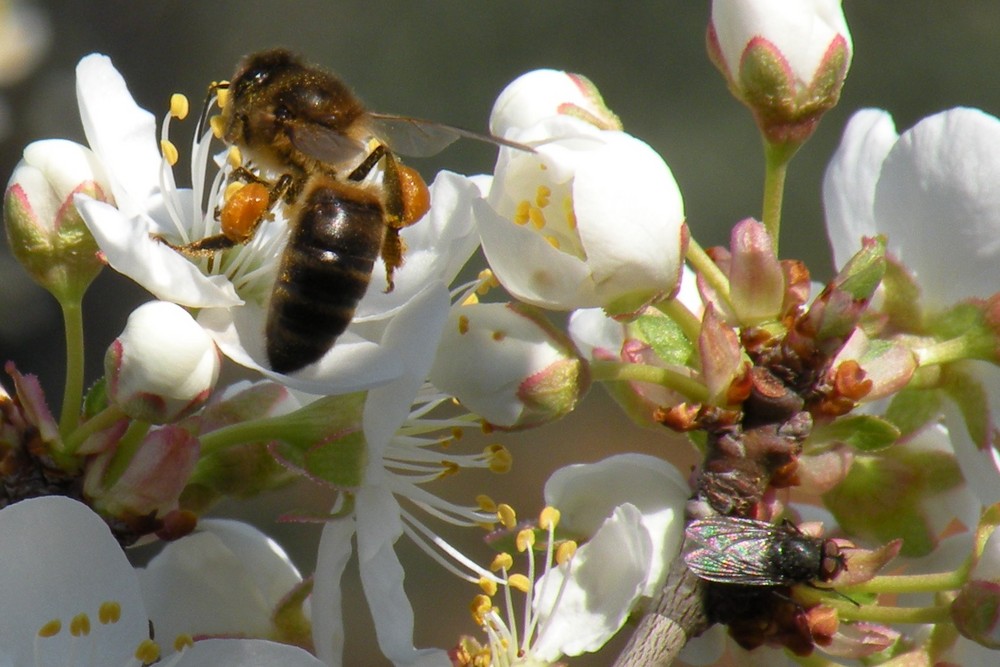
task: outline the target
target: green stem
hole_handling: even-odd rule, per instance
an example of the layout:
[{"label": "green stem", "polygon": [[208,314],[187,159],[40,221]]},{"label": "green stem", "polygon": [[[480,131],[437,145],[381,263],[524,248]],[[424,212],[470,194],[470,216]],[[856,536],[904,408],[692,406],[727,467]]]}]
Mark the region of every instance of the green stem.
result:
[{"label": "green stem", "polygon": [[686,338],[693,343],[697,343],[701,329],[701,321],[683,304],[675,298],[656,303],[656,308],[667,316],[680,327]]},{"label": "green stem", "polygon": [[84,375],[84,339],[82,313],[82,298],[74,300],[70,299],[60,302],[64,320],[66,347],[66,373],[59,428],[61,437],[67,438],[79,424],[83,397]]},{"label": "green stem", "polygon": [[938,342],[915,350],[920,366],[938,365],[950,362],[972,358],[970,351],[971,336],[963,335],[951,339]]},{"label": "green stem", "polygon": [[783,195],[788,165],[795,151],[786,145],[770,143],[765,141],[765,176],[762,221],[772,239],[775,255],[778,255]]},{"label": "green stem", "polygon": [[104,475],[104,484],[106,488],[112,486],[124,473],[135,456],[151,426],[148,422],[133,421],[129,426],[125,434],[118,443],[111,461]]},{"label": "green stem", "polygon": [[643,364],[634,364],[610,361],[594,361],[591,365],[592,379],[596,381],[637,381],[660,385],[679,392],[692,402],[705,402],[708,398],[707,387],[687,376],[672,370]]},{"label": "green stem", "polygon": [[112,426],[118,421],[128,417],[118,406],[112,404],[85,422],[64,438],[64,452],[70,455],[74,454],[79,446],[91,435]]},{"label": "green stem", "polygon": [[280,417],[275,418],[265,418],[232,424],[199,436],[201,454],[203,458],[232,446],[255,442],[268,442],[275,439],[287,440],[288,434],[288,422]]},{"label": "green stem", "polygon": [[938,592],[960,588],[966,580],[970,563],[951,572],[917,575],[900,575],[876,576],[869,580],[855,585],[845,586],[840,590],[846,594],[855,593],[900,594],[913,593]]},{"label": "green stem", "polygon": [[688,242],[686,253],[686,259],[696,273],[700,275],[722,300],[728,304],[730,300],[730,287],[728,278],[695,240],[691,237]]},{"label": "green stem", "polygon": [[934,624],[948,621],[951,617],[951,605],[941,605],[926,607],[899,607],[875,605],[866,605],[859,607],[846,602],[827,599],[824,604],[836,610],[839,618],[845,621],[863,621],[888,624]]}]

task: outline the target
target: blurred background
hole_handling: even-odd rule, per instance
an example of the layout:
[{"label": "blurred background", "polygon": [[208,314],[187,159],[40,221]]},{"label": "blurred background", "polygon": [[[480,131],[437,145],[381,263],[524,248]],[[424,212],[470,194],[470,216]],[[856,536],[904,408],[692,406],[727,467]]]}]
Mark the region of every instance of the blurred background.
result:
[{"label": "blurred background", "polygon": [[[473,3],[462,0],[427,2],[225,2],[39,0],[21,5],[36,12],[28,33],[48,44],[28,73],[2,90],[0,173],[9,174],[27,142],[55,136],[84,141],[74,93],[74,65],[84,55],[96,51],[110,55],[140,105],[162,117],[172,92],[184,92],[197,105],[210,81],[229,77],[242,54],[283,45],[340,74],[372,108],[484,131],[495,95],[514,77],[532,68],[549,67],[586,73],[629,130],[663,154],[682,190],[691,231],[703,246],[726,244],[731,224],[747,216],[759,217],[762,168],[760,141],[748,113],[732,99],[704,52],[708,3],[677,0],[631,3],[598,0]],[[1000,114],[996,28],[1000,23],[1000,3],[970,0],[957,3],[911,0],[889,3],[844,0],[856,54],[840,106],[826,115],[816,134],[793,161],[785,197],[782,255],[805,260],[816,278],[826,279],[831,271],[820,197],[821,176],[850,112],[866,105],[889,109],[901,131],[926,115],[961,104]],[[516,436],[493,436],[515,453],[515,472],[504,478],[460,478],[433,488],[465,503],[481,490],[532,515],[541,505],[541,487],[551,470],[567,462],[595,461],[617,451],[638,450],[669,457],[686,473],[694,461],[686,445],[660,432],[637,430],[596,390],[563,422]],[[55,301],[26,277],[3,244],[0,250],[0,358],[39,376],[54,401],[61,393],[64,358],[61,320]],[[477,589],[447,575],[404,539],[398,547],[417,617],[418,645],[452,646],[460,633],[476,633],[466,608]],[[224,505],[221,514],[250,517],[287,547],[304,573],[312,571],[319,528],[259,519],[297,510],[323,511],[330,501],[311,486],[280,491],[252,505]],[[144,291],[108,269],[91,288],[85,303],[88,383],[99,377],[104,351],[134,307],[149,298]],[[349,665],[385,665],[369,652],[373,641],[368,613],[354,577],[348,585]],[[493,151],[472,142],[461,143],[432,159],[410,162],[430,180],[440,167],[469,174],[491,171]],[[489,552],[470,534],[449,534],[480,562],[489,561]],[[573,665],[609,665],[622,643],[617,642],[599,655],[572,660]]]}]

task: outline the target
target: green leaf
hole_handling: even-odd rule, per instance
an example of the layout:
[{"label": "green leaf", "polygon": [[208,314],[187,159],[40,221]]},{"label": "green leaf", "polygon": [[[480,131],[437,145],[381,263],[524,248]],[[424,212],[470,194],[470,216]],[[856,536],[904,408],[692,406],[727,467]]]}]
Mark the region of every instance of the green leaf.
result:
[{"label": "green leaf", "polygon": [[687,366],[693,353],[694,347],[684,334],[680,327],[670,318],[659,315],[644,315],[637,318],[634,324],[638,335],[641,339],[649,344],[658,357],[671,364]]},{"label": "green leaf", "polygon": [[356,488],[362,484],[364,477],[364,470],[367,460],[367,451],[366,442],[362,431],[355,431],[329,442],[323,443],[304,452],[302,462],[305,469],[311,474],[318,478],[326,481],[338,488]]},{"label": "green leaf", "polygon": [[874,452],[890,447],[901,435],[900,430],[890,422],[874,415],[854,415],[838,419],[830,423],[815,428],[809,438],[809,443],[842,442],[862,452]]},{"label": "green leaf", "polygon": [[908,435],[921,429],[929,422],[937,420],[941,412],[942,403],[940,394],[937,390],[915,389],[904,389],[894,396],[884,416],[889,421],[897,426],[902,435]]}]

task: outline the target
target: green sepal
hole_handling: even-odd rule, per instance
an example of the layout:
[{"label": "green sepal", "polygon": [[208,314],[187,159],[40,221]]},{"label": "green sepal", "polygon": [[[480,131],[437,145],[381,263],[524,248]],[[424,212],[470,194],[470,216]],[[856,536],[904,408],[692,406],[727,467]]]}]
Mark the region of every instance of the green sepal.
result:
[{"label": "green sepal", "polygon": [[902,435],[899,429],[887,420],[871,415],[850,415],[814,428],[804,447],[810,454],[813,447],[822,443],[844,443],[861,452],[874,452],[888,448]]}]

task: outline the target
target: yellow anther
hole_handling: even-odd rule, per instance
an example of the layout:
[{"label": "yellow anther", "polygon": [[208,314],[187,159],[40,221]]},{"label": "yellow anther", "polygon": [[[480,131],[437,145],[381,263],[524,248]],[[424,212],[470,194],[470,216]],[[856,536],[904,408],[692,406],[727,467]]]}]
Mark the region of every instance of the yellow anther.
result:
[{"label": "yellow anther", "polygon": [[91,627],[89,616],[85,613],[80,613],[71,620],[69,624],[69,630],[71,635],[77,637],[90,635]]},{"label": "yellow anther", "polygon": [[515,209],[513,220],[515,224],[522,225],[526,224],[530,218],[531,203],[526,200],[523,200],[518,203]]},{"label": "yellow anther", "polygon": [[571,540],[567,540],[559,544],[555,552],[555,561],[557,565],[561,565],[568,561],[575,554],[578,547],[577,543]]},{"label": "yellow anther", "polygon": [[194,647],[194,642],[192,636],[187,634],[181,634],[176,637],[173,643],[174,652],[180,652],[184,649]]},{"label": "yellow anther", "polygon": [[[240,149],[235,146],[230,146],[227,152],[226,160],[228,165],[232,168],[235,169],[242,166],[242,155]],[[230,185],[238,184],[242,186],[246,184],[232,183]]]},{"label": "yellow anther", "polygon": [[577,221],[573,202],[572,198],[567,196],[563,201],[563,212],[566,219],[568,228],[574,231],[577,227]]},{"label": "yellow anther", "polygon": [[484,269],[479,273],[477,277],[481,284],[483,284],[489,287],[499,287],[499,282],[492,270],[488,269]]},{"label": "yellow anther", "polygon": [[161,152],[164,158],[170,166],[174,166],[177,162],[179,158],[179,153],[175,145],[167,139],[162,139],[160,142]]},{"label": "yellow anther", "polygon": [[506,333],[502,331],[494,331],[491,336],[492,339],[497,342],[500,342],[504,340],[506,336]]},{"label": "yellow anther", "polygon": [[120,603],[113,601],[106,601],[100,605],[98,613],[99,622],[105,625],[117,623],[121,617],[121,607]]},{"label": "yellow anther", "polygon": [[546,506],[540,513],[538,525],[543,530],[555,529],[559,522],[561,515],[560,511],[554,507],[550,506]]},{"label": "yellow anther", "polygon": [[179,120],[183,120],[189,114],[189,103],[188,99],[185,95],[178,93],[174,93],[170,99],[170,115]]},{"label": "yellow anther", "polygon": [[489,567],[491,571],[496,572],[504,570],[509,570],[513,564],[513,557],[508,552],[501,552],[494,557]]},{"label": "yellow anther", "polygon": [[480,428],[482,433],[487,435],[492,433],[496,429],[493,425],[483,420],[480,424]]},{"label": "yellow anther", "polygon": [[552,235],[546,235],[544,238],[552,247],[558,250],[561,244],[558,238]]},{"label": "yellow anther", "polygon": [[451,436],[453,440],[460,440],[464,435],[464,428],[456,426],[451,429]]},{"label": "yellow anther", "polygon": [[221,87],[227,85],[228,82],[223,81],[216,85],[216,103],[220,109],[224,109],[229,100],[230,94],[228,87]]},{"label": "yellow anther", "polygon": [[59,619],[52,619],[41,626],[37,633],[38,637],[45,638],[49,638],[55,636],[61,632],[62,624]]},{"label": "yellow anther", "polygon": [[479,299],[477,293],[478,292],[473,292],[466,297],[461,303],[461,305],[475,305],[479,303]]},{"label": "yellow anther", "polygon": [[527,576],[520,574],[511,574],[508,579],[508,586],[527,594],[531,587],[531,583]]},{"label": "yellow anther", "polygon": [[530,528],[519,530],[515,538],[515,545],[519,552],[523,552],[535,545],[535,534],[534,530]]},{"label": "yellow anther", "polygon": [[209,120],[209,125],[214,137],[217,139],[222,139],[224,132],[224,122],[221,116],[217,115],[211,117]]},{"label": "yellow anther", "polygon": [[479,625],[485,624],[485,617],[492,609],[492,601],[487,595],[476,595],[470,606],[470,611],[475,622]]},{"label": "yellow anther", "polygon": [[491,596],[495,595],[498,589],[498,585],[495,579],[484,576],[483,575],[479,580],[479,585],[486,595]]},{"label": "yellow anther", "polygon": [[460,315],[458,321],[458,327],[459,333],[463,335],[468,333],[470,324],[468,316]]},{"label": "yellow anther", "polygon": [[160,650],[158,645],[153,640],[145,639],[139,643],[135,651],[134,656],[140,663],[144,665],[153,663],[159,660],[160,656]]},{"label": "yellow anther", "polygon": [[442,470],[438,475],[439,479],[455,475],[461,470],[461,466],[455,462],[444,460],[440,462]]},{"label": "yellow anther", "polygon": [[546,219],[543,211],[539,208],[535,207],[531,207],[529,213],[529,218],[532,225],[535,229],[540,230],[546,226]]},{"label": "yellow anther", "polygon": [[478,494],[475,498],[478,507],[484,511],[494,513],[497,511],[497,506],[494,500],[486,494]]},{"label": "yellow anther", "polygon": [[536,190],[536,194],[535,203],[539,208],[543,208],[549,204],[551,193],[551,189],[544,185],[539,185]]},{"label": "yellow anther", "polygon": [[501,503],[497,509],[497,516],[503,526],[508,529],[514,528],[516,524],[516,514],[513,508],[509,505],[505,503]]},{"label": "yellow anther", "polygon": [[488,459],[488,467],[491,472],[502,474],[509,473],[512,467],[513,459],[512,455],[508,449],[502,445],[498,444],[491,444],[483,450]]}]

